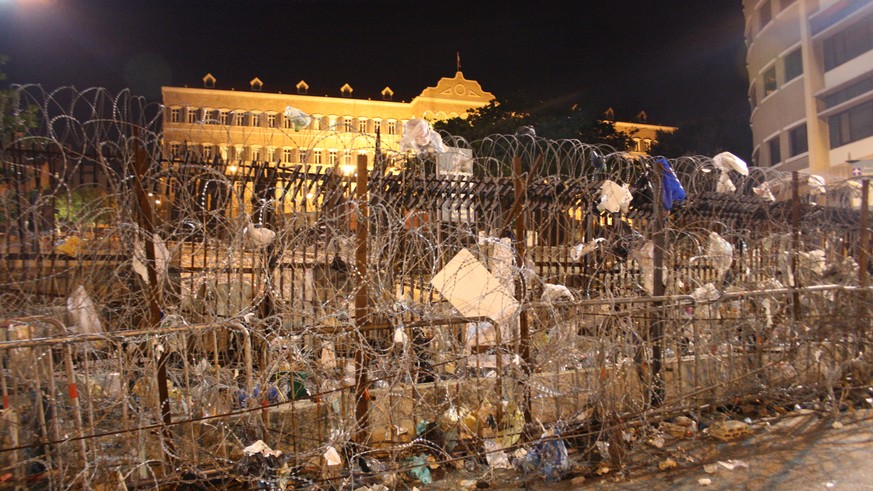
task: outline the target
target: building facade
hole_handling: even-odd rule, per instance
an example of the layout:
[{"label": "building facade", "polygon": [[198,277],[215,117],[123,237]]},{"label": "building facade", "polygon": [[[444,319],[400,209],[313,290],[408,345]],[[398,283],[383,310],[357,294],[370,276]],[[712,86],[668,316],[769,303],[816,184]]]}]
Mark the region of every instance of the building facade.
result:
[{"label": "building facade", "polygon": [[[249,90],[227,90],[216,88],[216,79],[210,74],[203,78],[203,88],[163,87],[164,123],[163,129],[165,150],[175,155],[185,151],[198,153],[200,157],[210,159],[219,154],[226,161],[266,161],[284,164],[304,164],[353,166],[358,154],[375,152],[375,135],[379,131],[382,148],[396,150],[406,121],[412,118],[443,119],[464,115],[468,109],[485,106],[494,96],[483,90],[477,81],[466,79],[459,70],[452,78],[444,77],[433,87],[429,87],[409,102],[394,101],[391,87],[384,87],[379,100],[354,98],[352,87],[346,84],[340,89],[340,98],[309,94],[309,84],[301,80],[289,94],[263,91],[263,84],[257,77],[249,82]],[[312,120],[303,128],[298,116],[287,113],[289,107],[308,115]]]},{"label": "building facade", "polygon": [[756,165],[787,171],[800,171],[818,174],[829,180],[861,175],[873,160],[873,3],[869,0],[743,0],[746,25],[747,59],[753,140],[753,158]]},{"label": "building facade", "polygon": [[[340,88],[340,97],[312,94],[309,85],[302,80],[287,93],[265,91],[263,82],[257,78],[251,79],[246,90],[221,89],[211,74],[204,76],[202,88],[163,86],[164,123],[163,128],[165,151],[172,155],[194,152],[199,157],[210,159],[219,156],[228,163],[237,162],[266,161],[289,165],[304,164],[339,166],[352,170],[357,156],[364,153],[372,164],[377,129],[381,137],[381,149],[397,150],[405,123],[410,119],[442,120],[465,115],[468,110],[486,105],[494,98],[493,94],[484,90],[477,81],[465,78],[459,70],[454,76],[441,78],[435,86],[427,88],[409,102],[393,100],[393,91],[386,86],[377,100],[354,97],[352,87],[347,84]],[[620,122],[608,117],[618,130],[631,134],[634,144],[633,153],[645,154],[654,142],[657,131],[675,131],[672,127],[633,122]],[[301,128],[297,119],[285,113],[288,106],[311,116],[311,123]]]}]

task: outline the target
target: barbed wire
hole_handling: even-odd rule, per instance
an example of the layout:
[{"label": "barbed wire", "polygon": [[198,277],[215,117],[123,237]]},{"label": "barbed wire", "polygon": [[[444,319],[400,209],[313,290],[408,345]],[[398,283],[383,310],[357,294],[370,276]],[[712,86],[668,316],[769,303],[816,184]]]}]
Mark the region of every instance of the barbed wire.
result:
[{"label": "barbed wire", "polygon": [[[441,133],[445,151],[402,151],[374,135],[272,128],[301,151],[330,140],[370,159],[366,177],[342,166],[233,160],[216,155],[205,161],[194,147],[172,156],[168,151],[161,108],[128,93],[19,87],[23,107],[36,106],[38,119],[2,149],[0,303],[3,417],[0,471],[11,482],[39,481],[53,488],[112,483],[153,486],[181,480],[207,487],[261,486],[270,488],[400,486],[455,474],[480,477],[510,466],[529,478],[552,479],[621,465],[625,450],[665,436],[662,423],[690,416],[701,426],[714,421],[725,402],[766,393],[773,403],[790,404],[823,394],[830,410],[849,400],[863,401],[869,373],[866,223],[858,180],[832,181],[823,187],[816,177],[763,168],[727,169],[717,156],[692,156],[667,160],[569,140],[554,141],[525,135],[494,135],[476,142]],[[221,124],[189,123],[185,142],[232,146],[238,143]],[[665,174],[674,174],[686,197],[664,200]],[[261,129],[242,128],[246,144],[278,140]]]}]

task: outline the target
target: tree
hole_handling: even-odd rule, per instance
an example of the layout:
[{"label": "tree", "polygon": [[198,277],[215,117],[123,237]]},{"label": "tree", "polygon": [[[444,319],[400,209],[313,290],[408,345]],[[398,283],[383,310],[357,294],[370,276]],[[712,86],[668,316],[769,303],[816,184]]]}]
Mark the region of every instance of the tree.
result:
[{"label": "tree", "polygon": [[522,127],[529,126],[533,128],[537,137],[559,140],[564,139],[577,139],[584,143],[595,145],[608,145],[617,150],[624,150],[629,147],[631,135],[616,131],[613,124],[595,116],[596,112],[587,110],[576,104],[569,106],[539,102],[534,103],[522,93],[517,93],[507,97],[498,97],[485,106],[468,111],[466,118],[458,117],[434,123],[434,128],[465,139],[470,142],[482,139],[495,134],[515,134]]},{"label": "tree", "polygon": [[[0,150],[11,143],[24,131],[32,127],[34,124],[37,107],[30,106],[26,107],[21,107],[20,92],[13,88],[0,89]],[[0,55],[0,67],[9,61],[8,57],[4,55]],[[6,78],[5,72],[0,71],[0,82],[3,82]]]},{"label": "tree", "polygon": [[728,151],[738,156],[747,162],[751,162],[751,132],[747,121],[738,117],[732,118],[707,119],[681,124],[674,133],[658,132],[657,141],[653,146],[651,152],[656,155],[662,155],[669,158],[700,155],[713,156],[724,151]]}]

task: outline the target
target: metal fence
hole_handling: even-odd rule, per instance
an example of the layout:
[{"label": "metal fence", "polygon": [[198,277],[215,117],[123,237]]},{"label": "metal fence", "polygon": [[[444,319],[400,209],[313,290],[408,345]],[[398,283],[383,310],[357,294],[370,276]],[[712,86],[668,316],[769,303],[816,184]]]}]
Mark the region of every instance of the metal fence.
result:
[{"label": "metal fence", "polygon": [[[443,135],[450,148],[469,148],[471,173],[446,172],[436,153],[414,155],[376,148],[374,163],[361,156],[356,172],[306,164],[164,158],[153,118],[96,119],[59,130],[53,108],[42,102],[47,122],[2,150],[0,296],[3,420],[0,471],[4,483],[60,488],[101,484],[154,487],[182,481],[208,486],[351,486],[386,479],[424,479],[466,459],[487,470],[496,457],[537,445],[545,426],[580,453],[621,466],[621,452],[599,455],[597,442],[610,442],[614,449],[641,443],[658,420],[691,412],[705,419],[706,411],[750,396],[785,403],[822,395],[834,407],[860,397],[869,378],[869,323],[867,182],[820,185],[814,177],[752,169],[748,176],[720,170],[708,156],[668,161],[688,197],[670,207],[662,198],[665,167],[656,160],[574,142],[500,136],[473,143]],[[634,191],[625,211],[608,211],[607,179]],[[765,181],[780,201],[757,196]],[[98,107],[101,94],[79,94]],[[725,191],[724,172],[736,192]]]}]

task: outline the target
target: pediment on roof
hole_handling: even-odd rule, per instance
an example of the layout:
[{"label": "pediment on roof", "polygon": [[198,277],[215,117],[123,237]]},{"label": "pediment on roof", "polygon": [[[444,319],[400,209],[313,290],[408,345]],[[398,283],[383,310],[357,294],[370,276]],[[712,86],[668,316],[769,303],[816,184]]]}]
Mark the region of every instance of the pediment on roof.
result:
[{"label": "pediment on roof", "polygon": [[453,78],[445,77],[441,78],[435,87],[428,87],[421,93],[420,97],[451,99],[465,101],[472,101],[486,103],[494,98],[493,94],[483,90],[481,86],[477,81],[464,78],[462,72],[458,71]]}]

